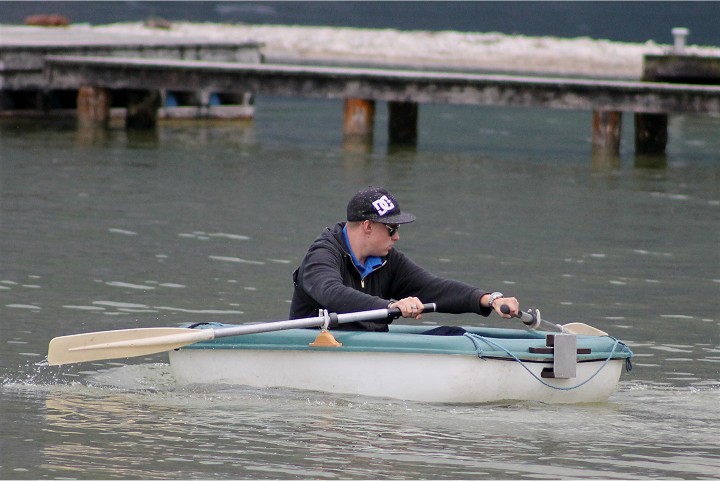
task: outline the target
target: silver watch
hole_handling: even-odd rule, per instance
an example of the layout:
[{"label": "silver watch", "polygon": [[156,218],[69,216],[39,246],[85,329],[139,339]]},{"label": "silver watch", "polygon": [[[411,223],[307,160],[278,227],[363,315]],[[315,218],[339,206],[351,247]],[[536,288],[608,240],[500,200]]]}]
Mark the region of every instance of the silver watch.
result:
[{"label": "silver watch", "polygon": [[489,295],[488,302],[488,307],[492,309],[493,309],[493,302],[499,298],[501,298],[505,296],[500,292],[495,291],[497,292],[493,292]]}]

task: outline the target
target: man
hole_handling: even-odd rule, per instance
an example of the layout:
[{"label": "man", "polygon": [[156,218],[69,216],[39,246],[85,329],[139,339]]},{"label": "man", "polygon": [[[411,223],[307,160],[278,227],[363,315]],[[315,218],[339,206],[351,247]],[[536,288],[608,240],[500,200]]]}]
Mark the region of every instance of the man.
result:
[{"label": "man", "polygon": [[[333,227],[326,228],[312,244],[300,265],[293,273],[294,290],[290,312],[290,319],[316,316],[321,308],[336,313],[344,313],[391,307],[399,307],[403,317],[420,319],[422,302],[436,302],[438,312],[458,314],[474,312],[487,317],[493,310],[503,317],[509,318],[519,312],[519,302],[513,297],[504,297],[500,292],[487,292],[465,283],[436,276],[419,266],[394,247],[399,238],[399,226],[416,220],[414,215],[402,211],[396,198],[384,188],[370,186],[356,193],[349,202],[347,208],[347,222],[339,222]],[[386,332],[390,321],[365,321],[342,324],[336,329],[377,331]],[[502,313],[500,307],[506,304],[510,309],[508,314]]]}]

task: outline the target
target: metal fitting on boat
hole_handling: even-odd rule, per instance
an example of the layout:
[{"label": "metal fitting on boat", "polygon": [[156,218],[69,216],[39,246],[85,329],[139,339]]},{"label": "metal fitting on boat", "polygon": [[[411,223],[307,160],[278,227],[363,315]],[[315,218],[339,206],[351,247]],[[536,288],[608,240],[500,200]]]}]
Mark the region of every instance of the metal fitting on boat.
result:
[{"label": "metal fitting on boat", "polygon": [[324,319],[324,323],[321,327],[322,330],[327,330],[330,324],[331,319],[328,310],[323,309],[319,309],[319,317],[323,318]]}]

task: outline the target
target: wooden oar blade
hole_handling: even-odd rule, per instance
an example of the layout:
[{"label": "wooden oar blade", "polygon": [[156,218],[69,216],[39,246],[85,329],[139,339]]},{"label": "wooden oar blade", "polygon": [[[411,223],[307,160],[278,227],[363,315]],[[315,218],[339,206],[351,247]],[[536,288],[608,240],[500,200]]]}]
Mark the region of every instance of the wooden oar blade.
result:
[{"label": "wooden oar blade", "polygon": [[181,328],[140,328],[120,330],[105,331],[57,337],[50,341],[48,352],[48,364],[57,365],[107,359],[125,358],[145,355],[168,351],[199,341],[214,339],[214,333],[211,329],[200,330]]}]

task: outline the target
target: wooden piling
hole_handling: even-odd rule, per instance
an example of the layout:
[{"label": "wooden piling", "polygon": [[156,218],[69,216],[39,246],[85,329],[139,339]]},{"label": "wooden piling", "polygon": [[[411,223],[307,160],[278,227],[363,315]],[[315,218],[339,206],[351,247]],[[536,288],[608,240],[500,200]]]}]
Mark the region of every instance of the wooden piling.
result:
[{"label": "wooden piling", "polygon": [[418,136],[418,106],[417,102],[404,102],[392,101],[388,103],[389,120],[388,127],[388,133],[389,143],[393,144],[412,145],[416,145]]},{"label": "wooden piling", "polygon": [[126,128],[141,129],[151,129],[155,127],[157,123],[158,111],[161,105],[161,95],[159,91],[151,90],[130,90],[127,96],[127,105]]},{"label": "wooden piling", "polygon": [[344,103],[343,146],[346,151],[357,153],[368,153],[372,151],[373,141],[375,109],[375,101],[368,99],[345,99]]},{"label": "wooden piling", "polygon": [[370,99],[345,99],[344,106],[344,120],[343,131],[345,135],[354,136],[367,136],[372,137],[374,127],[375,105],[375,101]]},{"label": "wooden piling", "polygon": [[619,156],[621,138],[622,116],[622,112],[616,111],[608,111],[594,110],[592,121],[592,142],[593,152]]},{"label": "wooden piling", "polygon": [[108,124],[110,116],[111,97],[110,90],[100,87],[85,85],[78,88],[77,97],[77,117],[79,125],[88,126],[103,126]]},{"label": "wooden piling", "polygon": [[655,114],[639,113],[634,115],[635,139],[635,151],[637,155],[661,155],[665,154],[668,137],[668,114]]}]

